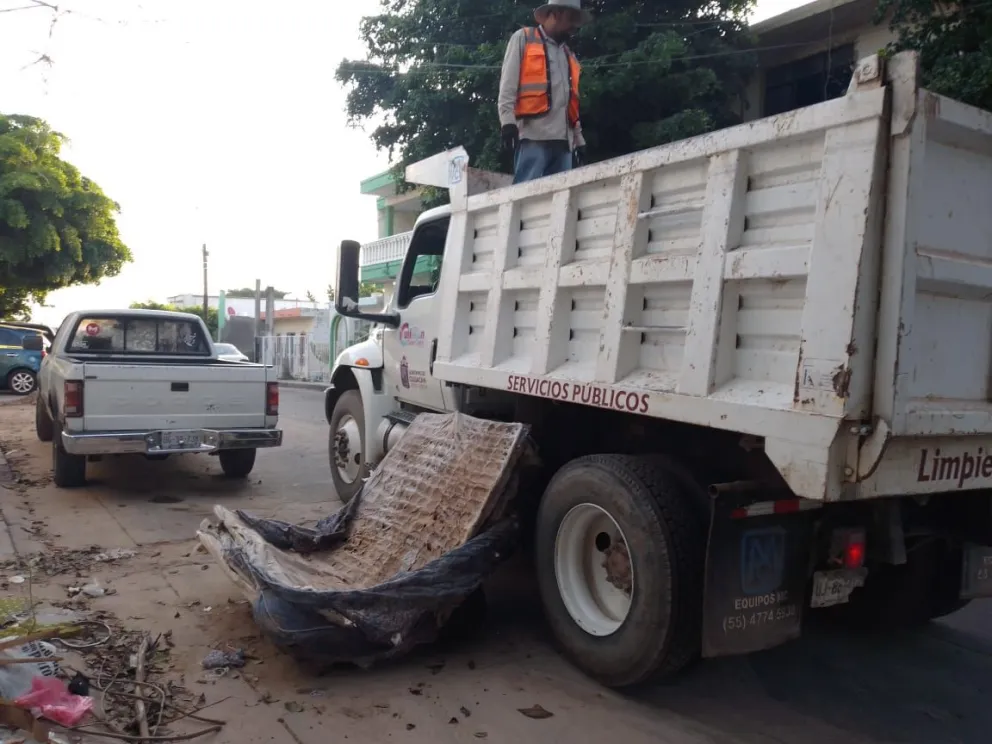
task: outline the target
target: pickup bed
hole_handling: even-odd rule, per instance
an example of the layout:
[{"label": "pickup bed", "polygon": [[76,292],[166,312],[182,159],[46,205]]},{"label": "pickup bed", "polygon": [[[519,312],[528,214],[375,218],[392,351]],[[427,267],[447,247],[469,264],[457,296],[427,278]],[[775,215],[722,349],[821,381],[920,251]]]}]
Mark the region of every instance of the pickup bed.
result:
[{"label": "pickup bed", "polygon": [[87,457],[138,453],[156,459],[174,454],[217,453],[226,476],[246,477],[253,467],[257,448],[280,446],[283,434],[278,429],[278,386],[272,368],[261,365],[227,362],[218,358],[203,321],[195,315],[162,311],[119,310],[75,312],[65,320],[40,371],[35,430],[40,440],[53,442],[54,480],[59,487],[72,487],[84,484]]}]

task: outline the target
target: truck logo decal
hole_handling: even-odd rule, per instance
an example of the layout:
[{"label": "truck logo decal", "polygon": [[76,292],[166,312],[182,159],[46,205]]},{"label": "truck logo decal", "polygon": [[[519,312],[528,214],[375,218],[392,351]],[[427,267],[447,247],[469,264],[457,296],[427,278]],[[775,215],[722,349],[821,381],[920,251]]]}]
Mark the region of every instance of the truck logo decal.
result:
[{"label": "truck logo decal", "polygon": [[407,323],[403,323],[399,328],[398,337],[400,345],[405,347],[407,346],[422,347],[425,342],[425,332],[416,326],[412,326]]},{"label": "truck logo decal", "polygon": [[785,565],[785,529],[780,526],[751,530],[742,534],[741,539],[741,589],[744,594],[749,596],[770,594],[779,589],[783,581]]},{"label": "truck logo decal", "polygon": [[974,452],[966,451],[958,455],[942,455],[939,447],[932,452],[927,447],[920,450],[920,460],[917,475],[917,482],[952,482],[956,484],[956,488],[961,489],[965,483],[975,478],[992,478],[992,453],[987,453],[981,446]]},{"label": "truck logo decal", "polygon": [[509,375],[506,390],[566,402],[578,403],[606,409],[630,413],[648,413],[650,394],[620,390],[607,386],[593,384],[565,382],[543,378],[534,378],[521,375]]}]

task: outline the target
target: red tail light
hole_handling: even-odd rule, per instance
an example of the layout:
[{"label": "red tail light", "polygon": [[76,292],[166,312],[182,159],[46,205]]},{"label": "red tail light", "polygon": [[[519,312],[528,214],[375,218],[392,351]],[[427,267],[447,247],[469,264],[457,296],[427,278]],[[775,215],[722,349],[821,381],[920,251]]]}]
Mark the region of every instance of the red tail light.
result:
[{"label": "red tail light", "polygon": [[279,387],[277,382],[267,382],[266,409],[266,416],[278,416],[279,408]]},{"label": "red tail light", "polygon": [[83,416],[83,394],[84,386],[82,381],[66,381],[64,384],[64,400],[62,409],[64,417],[69,418],[78,418]]},{"label": "red tail light", "polygon": [[865,549],[864,536],[862,532],[859,539],[851,539],[846,546],[844,552],[844,567],[850,569],[857,569],[863,566],[865,558]]}]

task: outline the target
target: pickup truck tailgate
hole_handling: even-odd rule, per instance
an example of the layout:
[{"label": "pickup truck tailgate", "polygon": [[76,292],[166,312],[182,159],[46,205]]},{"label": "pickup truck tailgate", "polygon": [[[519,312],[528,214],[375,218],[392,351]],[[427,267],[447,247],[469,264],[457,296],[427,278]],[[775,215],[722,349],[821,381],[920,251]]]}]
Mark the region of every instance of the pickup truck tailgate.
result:
[{"label": "pickup truck tailgate", "polygon": [[83,429],[93,431],[126,431],[186,428],[262,428],[266,422],[266,370],[264,366],[216,363],[203,365],[177,364],[112,364],[86,363],[84,382],[84,408]]}]

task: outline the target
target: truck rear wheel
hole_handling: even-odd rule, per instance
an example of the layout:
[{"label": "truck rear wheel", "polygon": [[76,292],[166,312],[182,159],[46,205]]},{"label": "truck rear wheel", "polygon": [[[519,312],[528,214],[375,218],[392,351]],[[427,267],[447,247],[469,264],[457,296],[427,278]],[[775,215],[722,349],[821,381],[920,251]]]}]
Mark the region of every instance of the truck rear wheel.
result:
[{"label": "truck rear wheel", "polygon": [[239,479],[247,477],[254,467],[257,451],[256,449],[239,449],[235,450],[223,450],[217,454],[223,471],[226,477],[234,479]]},{"label": "truck rear wheel", "polygon": [[36,414],[35,418],[36,434],[38,439],[43,442],[52,442],[54,425],[40,394],[36,399]]},{"label": "truck rear wheel", "polygon": [[565,655],[579,668],[608,687],[622,687],[678,672],[699,654],[705,551],[705,530],[680,479],[661,462],[650,458],[613,455],[592,455],[568,463],[553,477],[542,498],[536,522],[536,563],[540,592],[549,624]]},{"label": "truck rear wheel", "polygon": [[339,397],[334,407],[330,422],[329,441],[329,460],[332,482],[339,499],[344,503],[349,503],[361,489],[364,479],[369,475],[365,455],[365,424],[361,396],[359,390],[347,390]]},{"label": "truck rear wheel", "polygon": [[86,479],[86,457],[81,455],[74,455],[66,452],[62,444],[60,434],[55,434],[52,439],[53,461],[53,480],[56,486],[64,488],[73,488],[85,485]]}]

